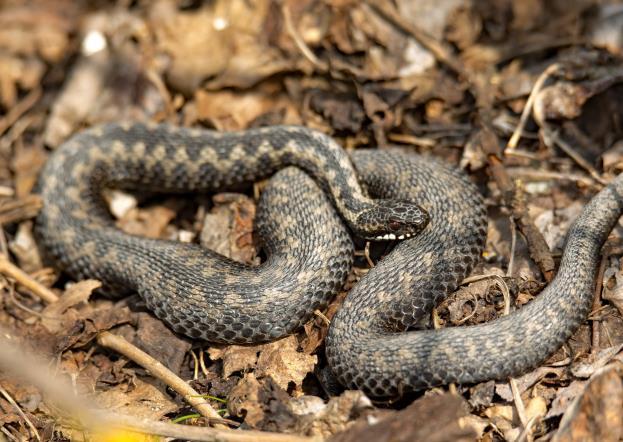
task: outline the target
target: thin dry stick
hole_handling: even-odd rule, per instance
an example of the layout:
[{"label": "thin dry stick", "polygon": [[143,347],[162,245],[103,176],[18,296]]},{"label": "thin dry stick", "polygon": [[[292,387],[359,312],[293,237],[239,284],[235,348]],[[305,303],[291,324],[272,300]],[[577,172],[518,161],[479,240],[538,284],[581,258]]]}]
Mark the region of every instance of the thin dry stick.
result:
[{"label": "thin dry stick", "polygon": [[[593,303],[591,310],[591,315],[589,315],[589,319],[594,312],[598,311],[601,307],[601,294],[605,269],[609,256],[606,250],[603,250],[602,257],[596,279]],[[599,351],[600,335],[600,320],[592,320],[591,353],[595,354]]]},{"label": "thin dry stick", "polygon": [[11,440],[17,442],[22,442],[21,440],[16,437],[11,433],[3,426],[1,428],[0,426],[0,431]]},{"label": "thin dry stick", "polygon": [[525,406],[521,397],[517,384],[516,379],[512,378],[508,380],[509,382],[512,393],[513,398],[517,411],[518,416],[523,428],[526,430],[528,422],[526,415]]},{"label": "thin dry stick", "polygon": [[200,394],[187,383],[166,367],[160,362],[127,341],[122,337],[105,331],[99,334],[97,340],[98,344],[110,348],[123,355],[145,368],[155,377],[159,379],[178,393],[203,416],[215,421],[224,422],[226,421],[202,398]]},{"label": "thin dry stick", "polygon": [[205,364],[204,355],[204,351],[202,347],[199,352],[199,359],[200,367],[202,372],[205,377],[208,377],[208,372],[207,368]]},{"label": "thin dry stick", "polygon": [[511,151],[515,149],[523,132],[528,119],[531,113],[537,94],[542,88],[546,80],[552,75],[559,70],[561,66],[555,63],[546,68],[536,81],[521,114],[519,122],[507,144],[507,149]]},{"label": "thin dry stick", "polygon": [[560,137],[557,131],[550,129],[547,125],[543,125],[542,128],[544,136],[544,142],[550,142],[556,145],[581,167],[587,171],[596,181],[605,186],[607,183],[600,175],[595,168],[578,153],[570,144]]},{"label": "thin dry stick", "polygon": [[430,51],[436,59],[465,79],[469,79],[469,76],[459,61],[454,55],[450,47],[437,40],[426,32],[415,26],[401,15],[390,2],[382,0],[367,0],[365,3],[381,16],[392,23],[404,32],[410,35],[424,47]]},{"label": "thin dry stick", "polygon": [[596,185],[594,180],[586,176],[578,174],[568,173],[567,172],[563,173],[553,171],[539,170],[535,170],[530,168],[520,167],[507,167],[506,170],[511,178],[520,178],[525,182],[534,181],[552,180],[561,181],[569,181],[580,184],[587,187],[595,187]]},{"label": "thin dry stick", "polygon": [[11,108],[4,118],[0,119],[0,134],[2,134],[10,127],[39,100],[42,95],[42,91],[41,87],[37,87],[30,92],[19,102]]},{"label": "thin dry stick", "polygon": [[511,246],[509,262],[506,274],[508,277],[512,276],[513,271],[515,254],[516,246],[516,225],[512,216],[509,216],[509,224],[511,228]]},{"label": "thin dry stick", "polygon": [[51,290],[38,282],[29,275],[13,264],[9,260],[4,254],[0,254],[0,273],[4,274],[4,275],[14,279],[21,285],[46,302],[51,303],[58,301],[59,297]]},{"label": "thin dry stick", "polygon": [[0,225],[0,256],[4,255],[8,256],[9,252],[8,250],[8,246],[5,234],[1,224]]},{"label": "thin dry stick", "polygon": [[515,441],[516,442],[520,442],[529,441],[533,440],[532,435],[532,428],[539,418],[541,416],[535,415],[537,416],[534,416],[527,422],[522,431]]},{"label": "thin dry stick", "polygon": [[285,3],[283,3],[281,8],[286,30],[295,43],[300,52],[315,66],[323,72],[329,71],[327,64],[317,58],[298,33],[294,27],[289,9]]},{"label": "thin dry stick", "polygon": [[0,329],[0,372],[7,373],[24,380],[38,388],[42,393],[74,421],[78,421],[86,430],[101,432],[105,429],[108,433],[112,429],[125,429],[146,434],[157,435],[185,440],[233,442],[314,442],[316,439],[287,434],[267,432],[207,428],[197,427],[153,421],[111,412],[97,410],[82,397],[69,394],[73,389],[64,379],[52,377],[46,369],[48,362],[30,354],[9,341],[10,334],[4,330]]},{"label": "thin dry stick", "polygon": [[188,351],[191,355],[193,359],[193,367],[194,365],[193,374],[193,380],[197,380],[198,379],[199,363],[198,359],[193,350]]},{"label": "thin dry stick", "polygon": [[39,441],[41,441],[40,436],[36,428],[30,420],[19,406],[7,391],[0,385],[0,392],[4,397],[13,407],[25,422],[33,433],[35,438]]},{"label": "thin dry stick", "polygon": [[0,185],[0,197],[12,197],[15,193],[14,189],[10,187]]},{"label": "thin dry stick", "polygon": [[325,314],[320,311],[321,310],[316,309],[315,311],[314,309],[314,314],[318,317],[328,326],[330,325],[330,321]]}]

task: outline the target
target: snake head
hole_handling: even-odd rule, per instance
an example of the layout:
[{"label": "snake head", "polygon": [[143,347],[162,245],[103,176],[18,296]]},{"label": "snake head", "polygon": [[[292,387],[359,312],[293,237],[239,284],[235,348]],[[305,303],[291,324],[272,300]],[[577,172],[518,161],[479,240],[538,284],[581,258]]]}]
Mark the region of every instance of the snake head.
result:
[{"label": "snake head", "polygon": [[376,200],[374,206],[364,210],[358,216],[356,220],[355,233],[365,239],[371,241],[403,240],[409,238],[418,234],[427,226],[430,219],[428,213],[422,208],[413,202],[401,200],[391,200]]}]

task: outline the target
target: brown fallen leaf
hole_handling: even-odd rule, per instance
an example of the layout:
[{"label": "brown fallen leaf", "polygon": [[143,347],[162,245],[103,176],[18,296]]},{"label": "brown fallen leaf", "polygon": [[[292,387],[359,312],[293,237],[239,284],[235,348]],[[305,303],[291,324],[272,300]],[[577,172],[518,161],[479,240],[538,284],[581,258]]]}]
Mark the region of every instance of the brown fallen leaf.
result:
[{"label": "brown fallen leaf", "polygon": [[209,122],[217,129],[223,131],[241,130],[247,128],[253,122],[267,114],[279,111],[282,115],[281,124],[301,124],[301,119],[291,100],[276,87],[263,86],[263,88],[243,93],[229,90],[213,91],[208,91],[200,89],[195,93],[196,119]]},{"label": "brown fallen leaf", "polygon": [[604,367],[593,375],[582,392],[567,409],[562,419],[558,430],[552,439],[553,442],[582,441],[618,442],[623,435],[623,416],[620,411],[623,407],[623,383],[621,379],[622,367],[621,363],[616,363]]},{"label": "brown fallen leaf", "polygon": [[[493,424],[502,432],[507,440],[515,440],[521,432],[521,423],[515,405],[508,405],[498,404],[484,410],[484,415],[488,417]],[[547,408],[547,402],[543,397],[535,396],[524,402],[525,408],[525,417],[528,420],[545,416]]]},{"label": "brown fallen leaf", "polygon": [[[137,208],[131,209],[126,213],[122,219],[117,222],[117,226],[125,232],[134,235],[144,236],[150,238],[161,238],[166,237],[166,229],[175,217],[177,212],[174,207],[177,204],[169,204],[168,203],[142,208]],[[174,202],[170,198],[168,202]]]},{"label": "brown fallen leaf", "polygon": [[[280,50],[269,44],[270,29],[266,29],[273,13],[270,2],[248,2],[241,0],[214,2],[191,13],[177,10],[177,3],[169,0],[159,0],[149,10],[149,19],[159,47],[172,58],[167,71],[167,79],[175,89],[189,96],[202,84],[211,90],[226,87],[250,87],[269,75],[292,68],[292,62],[284,58]],[[193,29],[195,32],[179,32],[180,29]]]},{"label": "brown fallen leaf", "polygon": [[347,430],[333,436],[329,442],[403,442],[417,441],[438,442],[473,441],[476,436],[476,429],[463,419],[468,415],[465,401],[459,396],[446,393],[447,394],[426,396],[416,401],[404,410],[390,414],[386,417],[381,419],[363,417]]},{"label": "brown fallen leaf", "polygon": [[296,390],[301,390],[303,380],[308,374],[313,371],[318,359],[316,355],[309,355],[298,351],[298,342],[295,336],[290,336],[275,342],[266,344],[260,352],[255,373],[257,377],[271,377],[283,390],[290,390],[291,386]]},{"label": "brown fallen leaf", "polygon": [[565,387],[560,388],[556,390],[556,394],[545,417],[548,418],[562,415],[568,408],[574,399],[580,395],[586,386],[588,380],[575,380]]},{"label": "brown fallen leaf", "polygon": [[221,359],[223,364],[222,375],[225,379],[235,372],[245,372],[255,367],[257,363],[258,355],[262,345],[250,346],[226,345],[228,346],[219,347],[213,346],[208,349],[208,354],[211,360],[217,360]]},{"label": "brown fallen leaf", "polygon": [[290,397],[287,393],[273,382],[271,378],[259,380],[251,373],[247,373],[239,383],[233,388],[228,397],[227,407],[232,416],[244,417],[245,424],[251,428],[260,429],[268,431],[277,431],[292,430],[296,422],[296,418],[290,410],[288,404]]},{"label": "brown fallen leaf", "polygon": [[67,319],[65,315],[68,309],[80,303],[87,302],[94,290],[101,287],[101,282],[94,280],[84,280],[71,285],[64,293],[57,302],[49,304],[42,312],[42,325],[50,332],[55,333],[61,330]]},{"label": "brown fallen leaf", "polygon": [[313,370],[317,362],[317,356],[303,353],[298,351],[298,342],[295,336],[290,336],[271,343],[254,346],[240,346],[232,345],[221,348],[212,346],[207,352],[212,360],[223,359],[223,376],[227,377],[235,372],[255,369],[254,374],[257,379],[269,377],[281,388],[285,390],[292,388],[300,391],[303,379]]},{"label": "brown fallen leaf", "polygon": [[221,193],[214,196],[213,200],[215,204],[214,208],[205,216],[200,236],[200,241],[203,246],[237,261],[249,264],[256,263],[257,250],[253,241],[253,223],[256,208],[253,200],[246,195],[231,193]]},{"label": "brown fallen leaf", "polygon": [[296,432],[302,434],[309,436],[326,438],[346,429],[352,425],[352,421],[363,415],[373,412],[374,408],[371,401],[360,391],[344,391],[340,396],[331,398],[326,405],[321,400],[319,404],[315,401],[315,406],[307,408],[306,413],[302,413],[300,407],[296,413],[295,409],[301,404],[299,400],[310,396],[304,396],[298,399],[295,398],[290,400],[289,405],[290,409],[298,416],[297,428]]}]

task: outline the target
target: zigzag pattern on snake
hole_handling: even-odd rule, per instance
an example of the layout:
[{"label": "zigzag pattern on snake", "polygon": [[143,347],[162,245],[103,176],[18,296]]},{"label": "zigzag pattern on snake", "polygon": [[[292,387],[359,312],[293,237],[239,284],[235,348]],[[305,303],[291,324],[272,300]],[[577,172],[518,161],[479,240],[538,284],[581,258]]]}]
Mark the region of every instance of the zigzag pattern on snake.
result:
[{"label": "zigzag pattern on snake", "polygon": [[[37,184],[44,202],[35,230],[51,259],[75,278],[99,278],[109,287],[137,291],[156,315],[178,332],[213,342],[246,343],[269,341],[293,332],[310,318],[315,309],[322,308],[341,287],[351,267],[353,247],[345,221],[353,232],[369,239],[412,237],[400,243],[351,290],[346,301],[332,322],[326,344],[327,359],[334,374],[348,387],[360,388],[375,396],[394,396],[408,391],[451,382],[475,382],[520,374],[542,362],[567,340],[588,314],[600,248],[623,208],[623,178],[619,178],[593,199],[571,230],[558,276],[537,299],[511,315],[483,325],[428,331],[404,331],[425,324],[433,306],[454,290],[479,260],[486,234],[486,215],[481,196],[463,174],[434,160],[393,152],[373,150],[356,151],[350,159],[330,138],[301,127],[275,127],[228,134],[163,126],[131,124],[101,126],[74,136],[51,156]],[[297,169],[284,169],[271,179],[259,202],[256,227],[268,259],[258,267],[243,266],[197,245],[133,237],[115,229],[100,194],[103,186],[171,192],[192,192],[228,189],[265,177],[288,165],[297,165],[315,178],[316,183]],[[360,179],[371,196],[383,200],[370,200],[358,184]]]}]

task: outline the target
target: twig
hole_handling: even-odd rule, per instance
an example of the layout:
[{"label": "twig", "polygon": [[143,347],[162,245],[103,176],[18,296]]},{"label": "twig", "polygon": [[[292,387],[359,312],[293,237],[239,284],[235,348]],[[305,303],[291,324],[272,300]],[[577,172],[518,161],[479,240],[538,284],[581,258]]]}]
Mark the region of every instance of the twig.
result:
[{"label": "twig", "polygon": [[16,282],[27,289],[47,303],[52,303],[58,301],[59,297],[51,290],[35,280],[29,275],[13,264],[9,260],[4,254],[0,254],[0,273],[1,273],[16,280]]},{"label": "twig", "polygon": [[3,255],[8,256],[9,252],[8,250],[8,246],[5,233],[4,232],[1,225],[0,226],[0,255]]},{"label": "twig", "polygon": [[512,276],[514,264],[516,247],[516,225],[511,215],[509,218],[509,223],[511,230],[511,247],[508,266],[506,274],[508,277]]},{"label": "twig", "polygon": [[190,350],[189,354],[190,353],[193,359],[193,380],[197,380],[198,378],[199,367],[199,363],[198,359],[193,350]]},{"label": "twig", "polygon": [[159,379],[178,393],[191,405],[200,413],[205,417],[218,422],[225,422],[222,418],[200,395],[197,391],[167,368],[160,362],[127,341],[123,337],[104,331],[99,334],[97,338],[98,344],[111,349],[125,356],[146,369],[155,377]]},{"label": "twig", "polygon": [[461,64],[453,54],[450,48],[437,40],[429,34],[413,25],[401,16],[397,10],[392,6],[392,2],[381,0],[367,0],[365,3],[381,16],[392,23],[404,32],[410,35],[414,38],[424,47],[431,52],[436,59],[451,69],[458,75],[464,79],[469,80],[469,76]]},{"label": "twig", "polygon": [[552,75],[559,70],[561,66],[555,63],[546,68],[538,78],[535,83],[522,112],[519,122],[507,144],[507,149],[511,151],[516,148],[532,110],[537,94],[542,88],[546,80]]},{"label": "twig", "polygon": [[596,185],[594,180],[586,176],[578,174],[568,173],[562,173],[553,171],[539,170],[535,170],[530,168],[520,167],[508,167],[506,169],[510,177],[515,178],[521,178],[526,181],[540,181],[544,180],[567,181],[575,182],[587,187],[595,187]]},{"label": "twig", "polygon": [[0,224],[6,224],[13,223],[32,218],[36,216],[42,206],[41,196],[32,194],[22,198],[0,202]]},{"label": "twig", "polygon": [[40,436],[36,428],[30,420],[19,406],[7,391],[0,385],[0,392],[9,403],[10,403],[20,416],[26,423],[30,429],[33,433],[35,438],[39,441],[41,441]]},{"label": "twig", "polygon": [[281,8],[282,13],[286,30],[295,43],[300,52],[315,66],[323,72],[329,71],[328,65],[324,62],[318,59],[298,33],[292,21],[291,15],[286,3],[284,1]]},{"label": "twig", "polygon": [[516,379],[512,378],[508,380],[509,382],[518,416],[522,426],[525,429],[527,426],[527,420],[526,416],[525,407],[517,386]]},{"label": "twig", "polygon": [[9,430],[3,426],[1,428],[0,426],[0,431],[5,435],[11,440],[17,442],[21,442],[20,439],[19,439],[9,432]]},{"label": "twig", "polygon": [[392,141],[400,143],[413,145],[415,146],[430,147],[435,147],[438,143],[435,139],[431,138],[417,136],[409,134],[393,133],[389,133],[388,138]]},{"label": "twig", "polygon": [[537,415],[530,418],[530,420],[522,427],[524,427],[522,431],[519,435],[515,441],[516,442],[522,442],[532,440],[532,428],[537,420],[541,417]]},{"label": "twig", "polygon": [[45,315],[30,308],[23,304],[16,298],[15,283],[7,280],[9,285],[8,291],[10,300],[17,308],[21,309],[30,314],[39,318],[54,319],[58,319],[58,316],[54,317]]},{"label": "twig", "polygon": [[34,115],[28,114],[21,117],[17,120],[14,123],[8,131],[8,133],[0,138],[0,152],[7,152],[10,148],[22,135],[37,119]]},{"label": "twig", "polygon": [[0,119],[0,135],[4,133],[16,121],[38,101],[42,95],[42,87],[37,87],[30,91],[23,99],[10,109],[4,118]]},{"label": "twig", "polygon": [[330,325],[330,321],[324,313],[317,309],[315,311],[314,309],[314,314],[319,318],[320,318],[322,322],[324,322],[325,325],[328,326]]},{"label": "twig", "polygon": [[208,376],[208,372],[207,368],[205,364],[204,356],[205,354],[203,348],[201,348],[199,353],[199,357],[200,367],[203,374],[206,379]]},{"label": "twig", "polygon": [[562,150],[575,162],[584,169],[598,182],[603,185],[608,184],[600,175],[595,168],[578,153],[573,146],[563,139],[556,130],[551,129],[548,125],[542,126],[544,142],[552,147],[551,145],[554,144]]},{"label": "twig", "polygon": [[[593,302],[591,310],[591,314],[601,308],[601,298],[603,278],[609,254],[604,249],[598,270],[595,287]],[[597,353],[599,348],[600,335],[599,322],[598,320],[593,320],[591,324],[591,329],[592,333],[591,340],[591,353]]]},{"label": "twig", "polygon": [[509,207],[513,218],[526,240],[531,257],[538,265],[546,281],[552,281],[554,274],[555,264],[547,243],[529,215],[525,201],[518,188],[510,178],[503,164],[497,137],[488,126],[484,125],[478,135],[477,141],[486,155],[490,171],[501,192],[504,203]]}]

